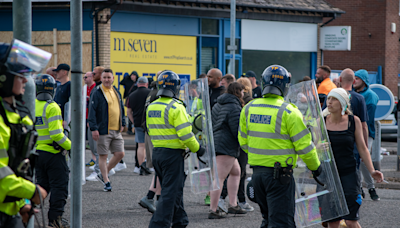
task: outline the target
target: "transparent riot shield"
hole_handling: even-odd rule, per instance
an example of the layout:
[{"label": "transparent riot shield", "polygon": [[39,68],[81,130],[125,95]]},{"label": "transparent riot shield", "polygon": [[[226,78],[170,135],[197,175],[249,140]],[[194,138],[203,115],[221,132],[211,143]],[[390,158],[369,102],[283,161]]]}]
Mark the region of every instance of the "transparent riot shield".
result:
[{"label": "transparent riot shield", "polygon": [[184,101],[189,115],[189,119],[192,123],[192,130],[201,146],[207,149],[205,153],[199,160],[195,154],[191,154],[188,160],[188,164],[189,168],[188,171],[191,183],[193,193],[200,193],[207,192],[219,189],[219,182],[217,172],[216,160],[211,119],[211,112],[209,99],[208,80],[205,78],[201,79],[195,80],[185,84],[184,93]]},{"label": "transparent riot shield", "polygon": [[64,108],[64,112],[63,121],[67,122],[66,123],[66,125],[64,127],[64,134],[68,137],[70,138],[69,133],[71,131],[70,127],[71,117],[71,99],[69,99],[68,102],[65,103]]},{"label": "transparent riot shield", "polygon": [[294,176],[296,184],[295,199],[296,197],[296,214],[295,219],[297,227],[305,227],[309,226],[343,216],[349,213],[339,176],[333,155],[318,97],[315,80],[295,84],[291,86],[285,100],[296,105],[303,115],[303,119],[305,124],[311,133],[313,142],[317,149],[318,157],[321,163],[322,173],[319,177],[314,179],[311,172],[300,158],[298,159],[297,166],[294,170]]},{"label": "transparent riot shield", "polygon": [[[81,182],[83,186],[86,183],[85,162],[86,141],[86,137],[87,133],[86,128],[86,121],[82,121],[81,130],[83,133],[82,135],[84,144],[82,144],[81,153],[82,158],[81,161],[82,161],[81,166],[83,167],[82,169]],[[82,108],[82,115],[85,119],[86,117],[87,97],[87,85],[85,84],[82,89],[82,100],[81,104]]]}]

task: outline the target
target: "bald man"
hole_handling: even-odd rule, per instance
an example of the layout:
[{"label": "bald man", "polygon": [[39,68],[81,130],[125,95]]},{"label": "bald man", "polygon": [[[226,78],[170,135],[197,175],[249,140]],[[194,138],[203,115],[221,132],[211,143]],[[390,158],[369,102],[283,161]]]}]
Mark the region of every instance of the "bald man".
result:
[{"label": "bald man", "polygon": [[219,69],[215,68],[214,68],[210,70],[209,70],[207,74],[209,87],[210,105],[211,110],[212,108],[217,102],[217,98],[222,94],[225,92],[225,87],[219,85],[222,78],[222,73]]},{"label": "bald man", "polygon": [[[358,116],[362,123],[363,132],[364,140],[370,153],[372,148],[372,143],[367,141],[372,141],[372,138],[368,136],[368,126],[367,122],[368,118],[368,112],[364,96],[352,90],[352,86],[355,82],[355,75],[352,70],[347,68],[347,69],[343,70],[340,77],[340,81],[343,88],[348,91],[351,95],[351,109],[354,115]],[[357,165],[360,165],[360,169],[357,170],[361,173],[363,178],[366,183],[368,189],[372,199],[375,200],[379,200],[379,196],[377,195],[375,190],[374,181],[363,162],[360,163],[360,159],[358,153],[357,147],[355,145],[354,150],[355,154],[357,163]],[[371,189],[373,189],[373,195],[371,195]],[[363,198],[365,195],[363,191],[362,191]],[[359,177],[361,177],[359,172]]]}]

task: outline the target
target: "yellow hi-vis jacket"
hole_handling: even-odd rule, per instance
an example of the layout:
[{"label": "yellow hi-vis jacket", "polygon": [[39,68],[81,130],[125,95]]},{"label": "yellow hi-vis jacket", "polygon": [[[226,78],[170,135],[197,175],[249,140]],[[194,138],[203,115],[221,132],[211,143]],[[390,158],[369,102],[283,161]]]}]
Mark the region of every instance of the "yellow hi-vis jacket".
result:
[{"label": "yellow hi-vis jacket", "polygon": [[64,130],[62,125],[63,119],[62,121],[61,110],[58,104],[54,102],[44,101],[40,101],[36,99],[35,102],[35,116],[36,118],[35,127],[39,135],[36,144],[37,145],[36,150],[40,150],[56,154],[61,151],[55,149],[52,145],[53,141],[60,145],[60,146],[66,150],[71,150],[71,141],[65,136],[63,132]]},{"label": "yellow hi-vis jacket", "polygon": [[200,146],[192,132],[192,126],[188,119],[187,113],[185,107],[172,98],[162,97],[150,103],[146,111],[146,123],[149,134],[154,147],[160,147],[174,149],[186,149],[187,146],[192,152],[197,152]]},{"label": "yellow hi-vis jacket", "polygon": [[[295,168],[298,155],[304,161],[310,170],[316,170],[320,165],[315,147],[312,141],[311,135],[303,122],[303,118],[301,113],[295,105],[284,102],[284,99],[280,96],[269,94],[263,98],[255,99],[248,103],[241,111],[239,126],[238,138],[241,148],[248,153],[248,163],[253,166],[274,167],[274,162],[280,162],[282,167],[286,167],[286,161],[289,157],[293,157],[293,165]],[[287,162],[291,164],[291,158]]]},{"label": "yellow hi-vis jacket", "polygon": [[[35,192],[36,187],[33,183],[21,177],[17,177],[8,165],[9,159],[7,151],[9,147],[9,141],[11,137],[11,130],[5,123],[1,115],[0,116],[0,211],[10,216],[15,215],[19,212],[20,208],[24,206],[25,204],[24,198],[28,199],[32,198]],[[12,124],[23,124],[28,126],[32,126],[33,124],[32,120],[27,116],[23,118],[18,114],[11,109],[8,104],[4,104],[0,96],[0,104],[4,107],[8,121]],[[3,203],[6,196],[21,198],[23,199],[15,202]]]}]

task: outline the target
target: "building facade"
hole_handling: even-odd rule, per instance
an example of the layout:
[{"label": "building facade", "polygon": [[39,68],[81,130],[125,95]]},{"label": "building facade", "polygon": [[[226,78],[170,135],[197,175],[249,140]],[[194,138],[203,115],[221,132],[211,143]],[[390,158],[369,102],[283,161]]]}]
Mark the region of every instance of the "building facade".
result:
[{"label": "building facade", "polygon": [[[379,71],[380,66],[382,69],[382,83],[392,91],[395,97],[398,93],[398,75],[400,74],[399,61],[400,54],[399,43],[399,1],[395,0],[373,1],[375,0],[356,0],[352,1],[330,0],[326,1],[347,12],[329,23],[329,26],[338,26],[336,25],[351,26],[352,31],[351,38],[351,51],[323,51],[323,64],[329,65],[333,70],[341,70],[349,67],[355,71],[359,69],[365,69],[368,71]],[[397,30],[392,32],[393,22]]]},{"label": "building facade", "polygon": [[[199,0],[176,0],[172,1],[158,0],[134,0],[132,1],[84,1],[83,28],[92,31],[91,42],[91,57],[92,67],[99,65],[112,68],[117,76],[116,85],[126,76],[135,70],[141,76],[154,77],[158,71],[166,69],[176,71],[184,81],[192,79],[214,67],[219,68],[225,74],[228,68],[231,56],[227,47],[230,43],[230,0],[213,1]],[[259,79],[264,69],[269,65],[278,64],[287,68],[292,74],[295,82],[307,75],[314,77],[320,58],[318,43],[319,24],[323,23],[323,19],[341,15],[345,11],[334,7],[322,0],[283,0],[278,2],[270,0],[253,0],[249,1],[237,0],[236,5],[235,41],[237,48],[235,55],[235,76],[238,77],[248,70],[253,70]],[[69,3],[62,4],[58,1],[49,1],[45,3],[33,1],[33,29],[37,23],[42,25],[42,30],[51,31],[56,27],[59,31],[61,26],[69,31],[69,20],[62,20],[55,15],[51,16],[46,12],[61,11],[69,12]],[[0,11],[0,18],[6,20],[8,24],[12,23],[11,3],[4,2]],[[0,25],[0,31],[11,31],[13,27]],[[34,12],[39,9],[43,11],[40,15]],[[51,19],[52,23],[45,25]]]}]

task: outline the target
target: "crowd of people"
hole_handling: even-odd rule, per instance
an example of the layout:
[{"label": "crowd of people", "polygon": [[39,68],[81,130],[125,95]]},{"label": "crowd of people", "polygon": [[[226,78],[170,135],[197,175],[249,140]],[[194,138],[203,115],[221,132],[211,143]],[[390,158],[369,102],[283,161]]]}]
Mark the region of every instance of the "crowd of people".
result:
[{"label": "crowd of people", "polygon": [[[198,78],[207,77],[218,178],[221,188],[207,193],[204,202],[210,205],[208,219],[224,218],[229,214],[245,214],[255,210],[246,200],[245,187],[247,164],[253,169],[252,183],[254,190],[254,201],[259,205],[263,219],[261,227],[295,227],[295,183],[292,172],[299,156],[317,178],[323,171],[310,133],[303,121],[302,112],[294,105],[285,102],[284,98],[290,86],[291,75],[283,66],[271,65],[261,74],[262,88],[258,86],[256,73],[250,70],[237,79],[231,73],[223,76],[221,70],[214,68]],[[125,153],[122,131],[126,128],[135,135],[136,147],[135,172],[141,175],[154,174],[147,194],[138,203],[153,214],[149,227],[186,227],[189,222],[183,203],[183,188],[186,177],[184,163],[188,147],[200,160],[207,150],[196,140],[183,102],[179,98],[181,83],[179,76],[173,71],[165,70],[157,73],[157,81],[153,82],[146,77],[140,77],[135,70],[119,83],[125,87],[123,97],[114,84],[114,72],[99,66],[84,75],[83,79],[86,85],[86,101],[87,139],[93,156],[87,164],[94,170],[85,180],[101,182],[105,192],[112,192],[110,177],[118,171],[128,168],[123,160]],[[31,207],[20,200],[25,198],[37,203],[51,192],[48,216],[50,227],[69,227],[68,221],[62,217],[68,195],[69,169],[65,161],[72,146],[69,138],[71,85],[69,79],[70,65],[61,64],[56,67],[49,68],[35,79],[37,91],[35,121],[21,110],[16,102],[24,92],[23,85],[28,81],[20,74],[5,70],[6,80],[0,80],[1,86],[7,85],[9,89],[0,91],[2,128],[15,129],[8,121],[28,126],[34,126],[39,135],[35,146],[38,153],[36,165],[36,185],[16,176],[9,166],[5,151],[9,150],[7,142],[0,142],[0,178],[13,183],[19,182],[20,193],[9,199],[12,204],[0,203],[0,220],[22,225],[20,218],[14,216],[19,212],[24,222],[30,217]],[[320,66],[315,76],[323,114],[349,213],[343,217],[327,221],[327,227],[339,227],[340,220],[344,220],[348,227],[359,227],[359,210],[364,194],[361,187],[361,177],[365,180],[371,200],[379,200],[373,180],[382,181],[383,175],[371,160],[371,148],[375,137],[374,118],[378,97],[369,87],[368,71],[344,69],[335,83],[330,79],[330,67]],[[230,196],[228,206],[224,205],[226,196]],[[0,196],[8,196],[2,188]],[[125,106],[127,110],[128,122],[125,116]],[[311,79],[304,76],[303,81]]]}]

